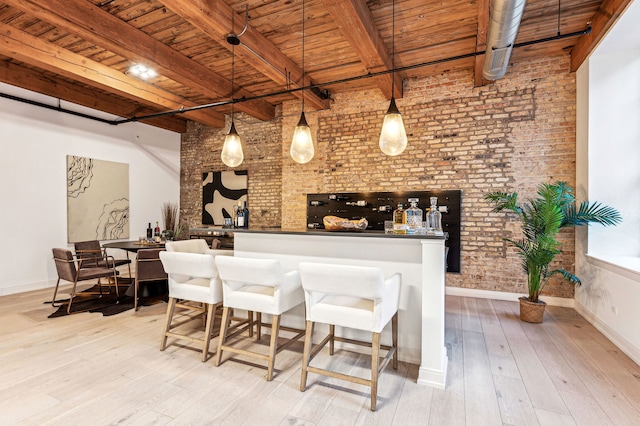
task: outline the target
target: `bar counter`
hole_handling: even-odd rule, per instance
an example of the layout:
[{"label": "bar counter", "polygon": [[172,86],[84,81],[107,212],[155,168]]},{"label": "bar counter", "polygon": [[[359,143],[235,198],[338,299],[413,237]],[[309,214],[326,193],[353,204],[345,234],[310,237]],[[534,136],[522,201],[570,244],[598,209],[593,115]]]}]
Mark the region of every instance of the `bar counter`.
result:
[{"label": "bar counter", "polygon": [[[386,234],[382,231],[346,232],[330,232],[322,230],[294,231],[275,229],[234,229],[234,256],[273,258],[278,259],[285,270],[297,269],[301,261],[381,267],[387,276],[397,272],[402,273],[402,283],[399,313],[399,359],[420,365],[418,383],[441,388],[445,387],[448,361],[444,341],[445,301],[445,246],[446,236],[406,235]],[[282,317],[283,324],[304,328],[304,309],[300,306]],[[342,330],[346,337],[369,339],[372,337],[353,330]],[[390,330],[386,330],[382,337],[383,343],[390,343]]]}]

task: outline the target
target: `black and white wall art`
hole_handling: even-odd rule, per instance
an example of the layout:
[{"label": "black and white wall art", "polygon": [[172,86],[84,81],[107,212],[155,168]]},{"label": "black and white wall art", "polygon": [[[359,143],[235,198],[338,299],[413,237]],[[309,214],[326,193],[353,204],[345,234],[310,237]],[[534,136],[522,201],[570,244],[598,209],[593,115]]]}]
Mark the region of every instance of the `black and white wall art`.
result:
[{"label": "black and white wall art", "polygon": [[203,173],[202,183],[203,187],[202,220],[202,224],[217,225],[224,225],[224,218],[233,218],[233,207],[247,200],[248,188],[248,173],[245,169],[244,171],[221,171],[207,172]]},{"label": "black and white wall art", "polygon": [[129,165],[127,164],[69,155],[67,159],[67,193],[68,243],[90,240],[108,240],[129,238]]}]

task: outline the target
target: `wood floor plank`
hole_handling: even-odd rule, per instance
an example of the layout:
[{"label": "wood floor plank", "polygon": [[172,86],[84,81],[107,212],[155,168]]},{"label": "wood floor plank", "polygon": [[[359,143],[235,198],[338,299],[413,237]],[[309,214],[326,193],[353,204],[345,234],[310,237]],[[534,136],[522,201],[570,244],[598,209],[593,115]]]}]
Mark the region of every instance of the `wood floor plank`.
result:
[{"label": "wood floor plank", "polygon": [[[516,425],[640,425],[638,406],[639,381],[635,377],[640,368],[572,309],[551,307],[543,325],[523,324],[517,317],[514,303],[446,296],[446,341],[449,363],[446,389],[442,390],[416,384],[419,366],[401,363],[397,372],[389,366],[380,374],[378,411],[370,412],[368,387],[311,374],[306,392],[299,392],[301,347],[294,345],[277,355],[275,380],[266,382],[264,368],[241,359],[229,360],[216,368],[210,360],[202,364],[198,347],[174,341],[162,352],[158,348],[166,305],[143,306],[138,312],[128,311],[109,317],[87,313],[51,319],[46,317],[55,309],[42,303],[51,297],[52,289],[0,297],[3,309],[0,313],[0,425],[99,425],[118,424],[137,425],[228,424],[293,425],[308,426],[321,424],[400,425],[428,424],[438,426],[481,424]],[[314,361],[318,366],[367,375],[369,356],[341,349],[332,357],[322,350]],[[554,402],[559,397],[565,407],[565,412],[540,396],[542,386]],[[200,320],[191,325],[193,333],[202,333]],[[248,341],[242,344],[264,348],[263,342]]]},{"label": "wood floor plank", "polygon": [[541,426],[575,426],[576,424],[572,416],[568,415],[560,414],[540,409],[535,409],[536,414],[539,422]]},{"label": "wood floor plank", "polygon": [[477,299],[473,298],[464,297],[462,300],[461,327],[463,331],[472,331],[481,332],[482,330],[481,322],[479,317],[478,308],[476,303]]},{"label": "wood floor plank", "polygon": [[601,426],[614,425],[599,405],[597,401],[591,396],[586,396],[582,394],[568,391],[561,391],[561,394],[571,413],[573,418],[578,425],[591,426]]},{"label": "wood floor plank", "polygon": [[554,385],[545,368],[544,360],[540,359],[531,343],[523,331],[523,322],[518,319],[516,302],[494,301],[493,305],[498,315],[518,368],[529,397],[534,407],[562,414],[569,414],[569,411]]},{"label": "wood floor plank", "polygon": [[490,300],[486,299],[477,299],[478,312],[480,319],[487,352],[493,374],[514,378],[520,378],[520,374],[507,340],[502,329],[500,322],[496,315]]},{"label": "wood floor plank", "polygon": [[494,380],[502,419],[505,424],[512,425],[521,425],[525,426],[534,425],[539,425],[535,411],[532,403],[528,396],[525,386],[522,380],[501,376],[494,376]]},{"label": "wood floor plank", "polygon": [[463,331],[464,353],[464,379],[466,424],[481,425],[491,425],[500,424],[501,418],[494,384],[484,339],[482,333],[470,331]]},{"label": "wood floor plank", "polygon": [[407,370],[407,379],[405,381],[393,419],[395,424],[404,425],[412,425],[423,424],[425,420],[430,418],[430,412],[432,404],[433,391],[432,387],[418,385],[413,378],[417,377],[418,373],[418,366],[413,364],[409,364]]},{"label": "wood floor plank", "polygon": [[[572,354],[571,367],[581,379],[597,403],[615,425],[635,425],[640,424],[640,417],[637,407],[629,401],[613,380],[602,371],[598,361],[593,360],[585,350],[589,350],[577,342],[588,337],[578,333],[578,329],[558,321],[549,322],[546,332],[552,337],[554,344],[567,354]],[[583,324],[581,328],[592,326]]]},{"label": "wood floor plank", "polygon": [[447,385],[445,390],[433,389],[432,403],[429,420],[429,425],[465,425],[465,403],[464,380],[462,324],[462,298],[456,298],[446,297],[445,331],[445,343],[447,347],[448,362]]}]

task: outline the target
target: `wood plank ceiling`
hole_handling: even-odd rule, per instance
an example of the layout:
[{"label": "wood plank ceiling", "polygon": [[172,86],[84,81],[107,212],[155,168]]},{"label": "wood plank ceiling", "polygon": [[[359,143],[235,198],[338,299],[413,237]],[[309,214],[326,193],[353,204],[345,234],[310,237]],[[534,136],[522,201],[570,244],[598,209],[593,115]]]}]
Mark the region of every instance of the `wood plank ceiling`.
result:
[{"label": "wood plank ceiling", "polygon": [[[123,117],[128,118],[216,103],[223,105],[142,120],[149,124],[183,133],[187,119],[216,127],[224,127],[224,115],[231,111],[230,99],[249,99],[235,104],[236,109],[260,120],[273,119],[277,104],[301,97],[300,85],[318,84],[318,89],[305,91],[306,108],[327,109],[332,93],[375,88],[391,98],[391,74],[379,74],[372,78],[356,78],[389,70],[392,65],[392,0],[305,0],[304,81],[302,75],[302,0],[0,0],[0,81]],[[396,97],[401,98],[401,79],[437,74],[460,69],[475,70],[475,85],[488,84],[481,77],[483,55],[474,56],[474,52],[484,52],[490,0],[395,0],[395,66],[402,69],[396,73]],[[528,0],[516,42],[520,43],[584,31],[591,22],[594,30],[587,35],[569,37],[514,49],[510,62],[522,61],[526,58],[571,52],[573,71],[580,65],[631,0]],[[158,76],[145,81],[133,76],[129,69],[133,64],[142,64],[157,70]],[[246,9],[249,23],[236,48],[227,42],[227,35],[243,33]],[[232,48],[235,52],[234,94],[231,81]],[[467,55],[459,60],[447,60],[458,55]]]}]

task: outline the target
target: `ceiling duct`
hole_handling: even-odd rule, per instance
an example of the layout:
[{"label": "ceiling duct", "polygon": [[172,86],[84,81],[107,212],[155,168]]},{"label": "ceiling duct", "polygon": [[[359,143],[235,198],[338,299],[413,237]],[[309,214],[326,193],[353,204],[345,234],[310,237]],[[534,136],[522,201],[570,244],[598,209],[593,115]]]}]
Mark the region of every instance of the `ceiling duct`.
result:
[{"label": "ceiling duct", "polygon": [[508,64],[525,6],[527,0],[491,0],[490,9],[489,24],[487,34],[487,46],[483,68],[483,77],[488,80],[496,80],[503,77],[507,70]]}]

